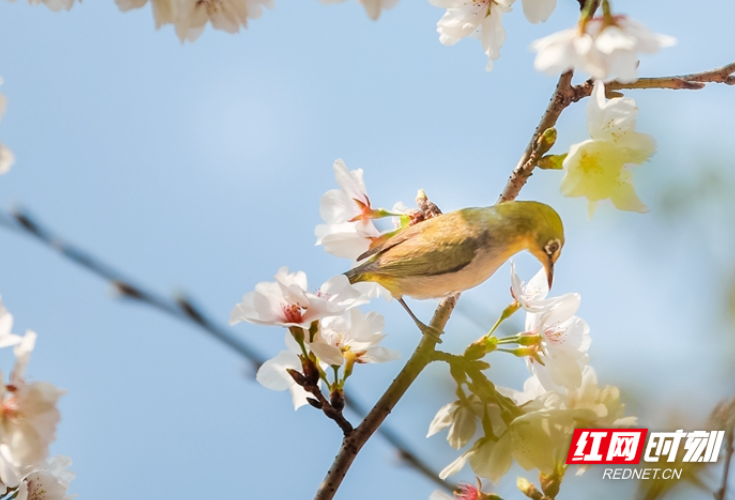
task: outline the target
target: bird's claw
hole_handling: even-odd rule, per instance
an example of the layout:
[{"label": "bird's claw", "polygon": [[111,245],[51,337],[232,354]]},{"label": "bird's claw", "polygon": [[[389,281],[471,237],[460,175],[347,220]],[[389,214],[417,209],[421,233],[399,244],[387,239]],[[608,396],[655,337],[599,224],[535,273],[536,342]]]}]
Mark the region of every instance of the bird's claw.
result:
[{"label": "bird's claw", "polygon": [[429,337],[437,343],[442,343],[441,336],[444,332],[438,329],[438,328],[421,323],[418,325],[424,335]]}]

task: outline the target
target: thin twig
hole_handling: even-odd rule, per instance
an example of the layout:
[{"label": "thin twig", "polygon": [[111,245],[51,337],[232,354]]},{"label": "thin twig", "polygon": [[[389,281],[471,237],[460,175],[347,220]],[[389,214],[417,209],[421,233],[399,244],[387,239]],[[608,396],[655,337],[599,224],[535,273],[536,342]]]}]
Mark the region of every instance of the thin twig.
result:
[{"label": "thin twig", "polygon": [[[39,242],[58,252],[60,255],[113,285],[120,294],[184,322],[196,326],[234,351],[250,363],[255,370],[261,366],[266,358],[246,342],[232,334],[230,329],[223,327],[214,321],[188,297],[180,295],[170,300],[131,280],[123,273],[82,249],[63,240],[25,211],[17,210],[10,213],[0,212],[0,226],[4,229],[35,238]],[[456,485],[438,478],[438,473],[419,457],[399,434],[387,426],[381,426],[377,431],[396,451],[399,458],[412,468],[439,486],[448,491],[455,489]],[[368,413],[352,394],[345,394],[345,405],[361,419]]]},{"label": "thin twig", "polygon": [[[660,89],[681,90],[697,90],[705,88],[707,83],[723,83],[727,85],[735,85],[735,62],[716,69],[684,75],[650,78],[641,78],[633,82],[626,83],[615,81],[609,82],[605,84],[606,91],[614,95],[621,95],[614,91],[621,90]],[[574,102],[590,95],[592,91],[594,82],[592,80],[588,80],[572,88],[575,93]]]}]

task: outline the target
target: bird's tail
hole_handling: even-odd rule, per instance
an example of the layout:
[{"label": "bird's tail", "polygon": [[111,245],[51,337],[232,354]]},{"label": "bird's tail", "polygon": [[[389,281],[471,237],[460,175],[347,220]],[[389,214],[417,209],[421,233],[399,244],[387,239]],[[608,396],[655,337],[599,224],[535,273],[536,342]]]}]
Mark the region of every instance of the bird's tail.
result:
[{"label": "bird's tail", "polygon": [[359,282],[366,281],[365,276],[360,270],[359,266],[358,268],[353,268],[343,274],[349,279],[351,284]]}]

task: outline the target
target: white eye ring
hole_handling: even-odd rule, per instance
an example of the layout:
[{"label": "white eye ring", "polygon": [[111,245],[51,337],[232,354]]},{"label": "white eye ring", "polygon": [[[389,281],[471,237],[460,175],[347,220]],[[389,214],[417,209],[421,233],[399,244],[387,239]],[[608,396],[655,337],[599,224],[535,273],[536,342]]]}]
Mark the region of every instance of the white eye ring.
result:
[{"label": "white eye ring", "polygon": [[554,239],[550,241],[544,246],[544,251],[545,251],[547,255],[551,256],[559,250],[561,246],[561,243],[559,239]]}]

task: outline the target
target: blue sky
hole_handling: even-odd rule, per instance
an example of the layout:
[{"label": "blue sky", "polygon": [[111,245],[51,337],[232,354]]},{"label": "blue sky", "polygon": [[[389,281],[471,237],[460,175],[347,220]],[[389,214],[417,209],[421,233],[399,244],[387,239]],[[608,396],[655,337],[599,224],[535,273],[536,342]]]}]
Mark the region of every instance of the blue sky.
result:
[{"label": "blue sky", "polygon": [[[410,203],[420,187],[444,210],[494,203],[544,108],[556,81],[533,71],[530,42],[574,23],[576,1],[562,0],[547,24],[529,25],[518,6],[503,19],[509,36],[493,72],[485,72],[486,59],[477,41],[465,40],[451,48],[440,45],[434,27],[443,12],[427,3],[404,0],[374,23],[355,2],[326,6],[315,1],[285,0],[236,36],[207,29],[196,43],[181,45],[170,27],[155,31],[149,7],[122,14],[111,1],[76,4],[70,12],[57,13],[21,2],[0,2],[0,74],[8,106],[0,126],[0,140],[14,151],[17,165],[0,180],[0,206],[23,205],[60,233],[162,293],[186,290],[224,324],[233,305],[259,281],[269,280],[281,265],[306,271],[315,285],[350,266],[313,246],[319,196],[334,186],[331,165],[339,157],[351,168],[362,168],[374,204]],[[307,407],[294,414],[287,396],[258,387],[241,359],[198,331],[154,312],[113,298],[109,286],[29,239],[1,231],[0,292],[20,331],[30,327],[40,334],[28,375],[66,388],[55,452],[72,456],[78,476],[71,490],[87,498],[123,499],[133,495],[187,499],[201,496],[310,498],[326,471],[341,439],[335,425]],[[556,291],[582,293],[581,315],[592,327],[591,361],[603,383],[621,386],[632,412],[652,429],[678,418],[695,426],[718,399],[734,393],[732,325],[725,314],[727,290],[735,275],[732,222],[733,176],[731,172],[733,87],[711,86],[700,92],[631,91],[640,108],[638,130],[657,137],[658,155],[636,171],[636,183],[650,214],[619,213],[605,206],[589,221],[584,201],[559,195],[559,172],[537,172],[520,196],[555,205],[566,223],[567,244],[557,270]],[[612,4],[655,30],[678,37],[679,45],[642,60],[641,75],[667,75],[708,69],[731,62],[733,2],[617,1]],[[400,465],[389,449],[377,438],[361,454],[343,486],[341,498],[427,498],[434,486]],[[388,419],[439,469],[455,457],[442,438],[423,439],[435,410],[453,398],[447,370],[433,366]],[[448,330],[446,348],[458,350],[484,332],[470,318],[489,327],[507,302],[507,268],[465,296]],[[375,304],[387,316],[387,345],[408,356],[419,336],[397,304]],[[364,402],[374,401],[400,368],[400,363],[362,367],[350,382]],[[559,123],[559,151],[586,138],[583,103],[566,110]],[[241,324],[234,331],[270,356],[282,349],[282,331]],[[522,361],[498,356],[489,375],[499,383],[519,388],[526,375]],[[574,499],[601,483],[593,470],[580,480],[570,479],[565,494]],[[525,277],[535,272],[538,264],[527,254],[516,259]],[[434,302],[413,303],[419,316],[430,316]],[[712,187],[697,189],[705,171],[718,176]],[[498,486],[501,493],[513,491],[515,470]],[[2,352],[0,368],[10,371],[11,355]],[[598,498],[618,498],[616,490],[604,490]]]}]

